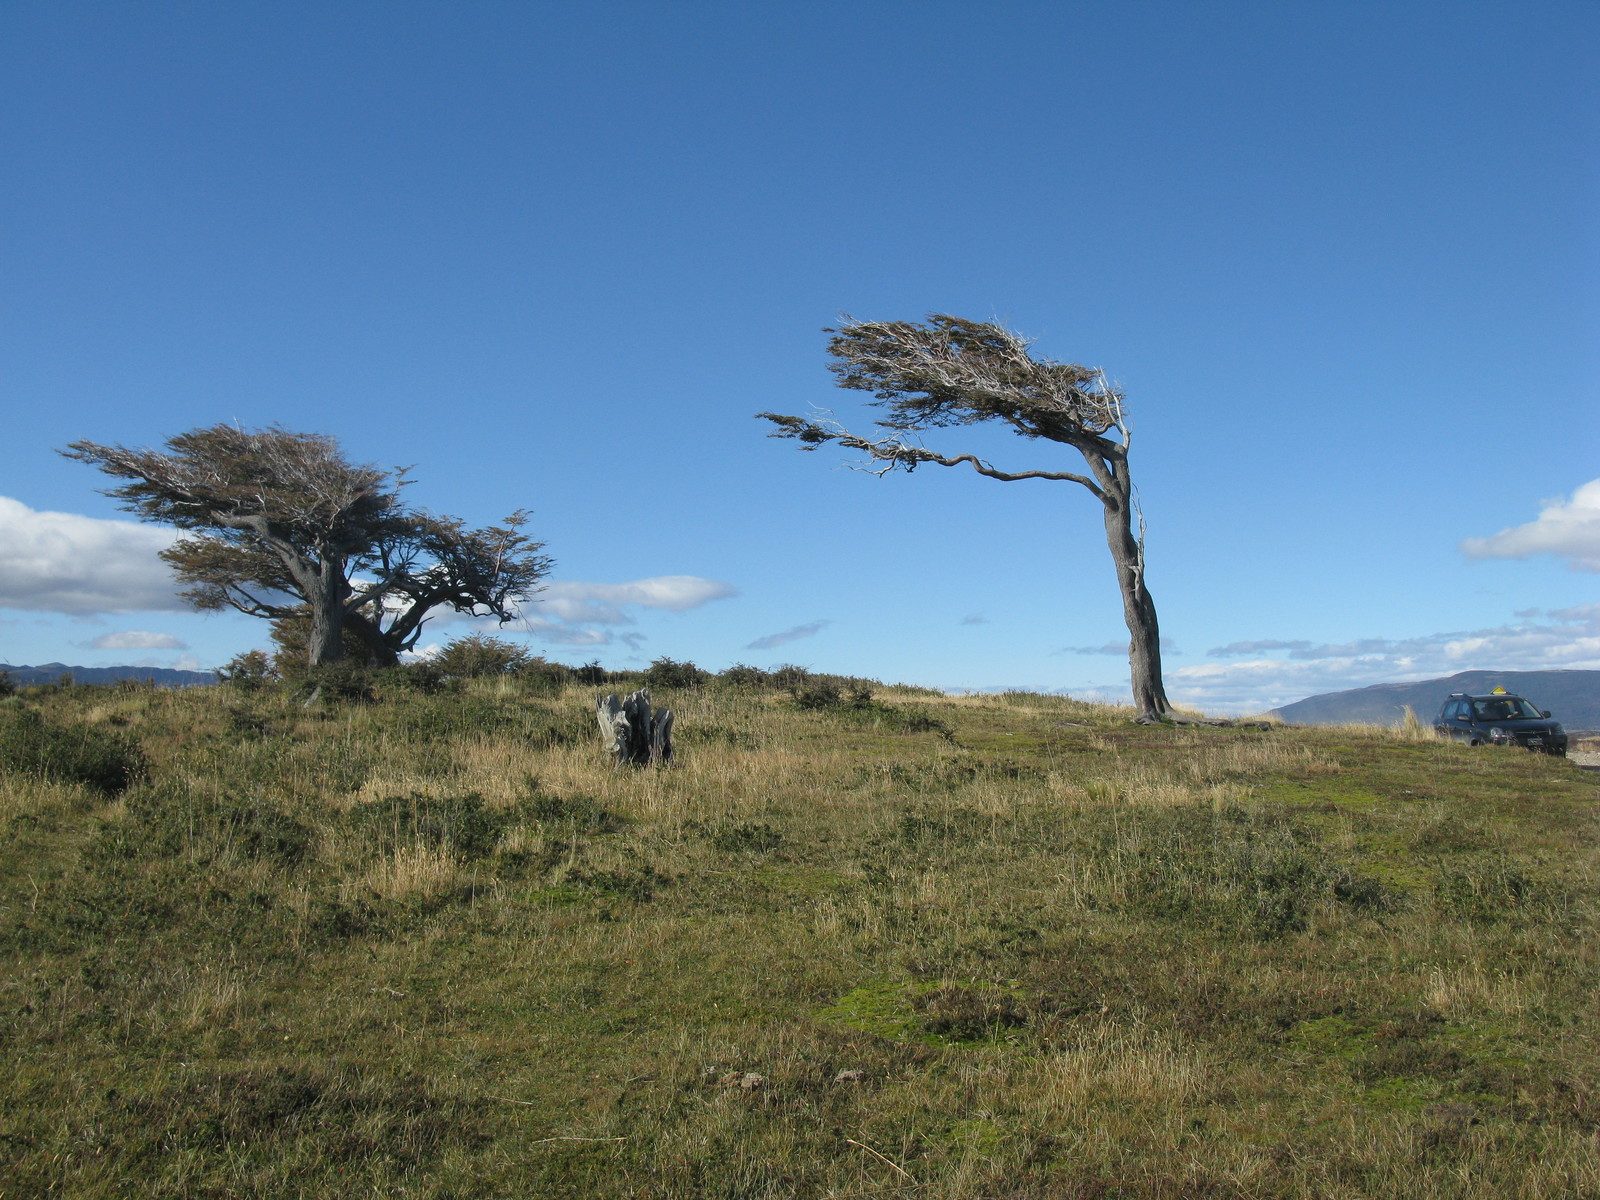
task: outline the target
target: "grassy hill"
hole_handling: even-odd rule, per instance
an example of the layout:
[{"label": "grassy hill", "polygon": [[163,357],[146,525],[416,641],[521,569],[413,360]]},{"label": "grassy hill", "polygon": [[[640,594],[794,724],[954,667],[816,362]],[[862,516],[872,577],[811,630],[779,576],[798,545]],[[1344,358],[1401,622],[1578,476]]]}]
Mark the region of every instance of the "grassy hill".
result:
[{"label": "grassy hill", "polygon": [[0,1199],[31,1197],[1079,1197],[1559,1197],[1600,1194],[1595,778],[1567,761],[1438,743],[1380,729],[1142,728],[1124,711],[1027,694],[950,698],[904,690],[801,710],[786,694],[716,685],[658,697],[679,710],[680,762],[670,771],[616,771],[600,758],[590,690],[493,680],[439,695],[384,684],[375,702],[306,710],[276,690],[70,687],[0,701],[0,1040]]}]

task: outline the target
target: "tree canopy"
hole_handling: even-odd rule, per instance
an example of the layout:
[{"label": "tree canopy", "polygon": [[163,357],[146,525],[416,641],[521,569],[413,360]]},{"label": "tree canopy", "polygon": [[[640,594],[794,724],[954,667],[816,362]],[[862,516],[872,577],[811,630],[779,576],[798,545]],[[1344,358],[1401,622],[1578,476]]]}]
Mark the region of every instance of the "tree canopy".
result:
[{"label": "tree canopy", "polygon": [[163,451],[77,441],[62,452],[126,482],[105,490],[142,519],[185,531],[162,555],[186,587],[183,595],[200,610],[226,608],[277,621],[309,620],[307,655],[312,666],[339,660],[346,635],[360,642],[377,663],[391,663],[416,644],[427,616],[441,608],[510,621],[519,603],[531,599],[552,563],[522,530],[530,514],[522,509],[495,526],[471,530],[458,518],[437,515],[404,504],[405,470],[390,472],[348,460],[334,438],[272,427],[254,431],[220,423],[169,438]]}]

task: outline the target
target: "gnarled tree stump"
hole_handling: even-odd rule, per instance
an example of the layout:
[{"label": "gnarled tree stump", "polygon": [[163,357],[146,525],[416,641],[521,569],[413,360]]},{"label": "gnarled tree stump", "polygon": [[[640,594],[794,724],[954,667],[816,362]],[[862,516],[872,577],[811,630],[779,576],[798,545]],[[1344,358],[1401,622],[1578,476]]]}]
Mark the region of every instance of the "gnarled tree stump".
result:
[{"label": "gnarled tree stump", "polygon": [[674,714],[669,710],[661,710],[652,716],[649,689],[642,689],[620,700],[616,694],[598,697],[596,707],[598,721],[608,749],[619,765],[628,764],[643,766],[669,762],[673,756],[671,736]]}]

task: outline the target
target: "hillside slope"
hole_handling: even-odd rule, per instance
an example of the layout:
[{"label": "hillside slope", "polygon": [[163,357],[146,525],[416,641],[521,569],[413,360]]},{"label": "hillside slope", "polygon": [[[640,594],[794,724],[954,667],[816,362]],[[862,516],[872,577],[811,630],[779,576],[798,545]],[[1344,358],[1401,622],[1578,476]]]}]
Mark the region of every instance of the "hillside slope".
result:
[{"label": "hillside slope", "polygon": [[1351,724],[1399,725],[1404,719],[1404,708],[1411,707],[1422,720],[1430,722],[1448,696],[1454,692],[1482,693],[1499,686],[1527,697],[1540,707],[1549,710],[1571,732],[1600,731],[1600,670],[1554,670],[1550,671],[1468,671],[1445,678],[1411,683],[1384,684],[1315,696],[1281,707],[1269,713],[1289,723],[1304,725]]},{"label": "hillside slope", "polygon": [[679,757],[672,769],[616,771],[601,755],[591,690],[492,680],[432,693],[384,680],[370,701],[313,708],[279,690],[63,688],[0,701],[0,1197],[112,1197],[753,1200],[901,1197],[934,1200],[1316,1200],[1511,1200],[1600,1195],[1600,902],[1594,865],[1600,777],[1562,759],[1465,747],[1381,729],[1136,727],[1132,712],[1031,694],[947,697],[894,689],[836,704],[723,683],[656,695],[676,712]]}]

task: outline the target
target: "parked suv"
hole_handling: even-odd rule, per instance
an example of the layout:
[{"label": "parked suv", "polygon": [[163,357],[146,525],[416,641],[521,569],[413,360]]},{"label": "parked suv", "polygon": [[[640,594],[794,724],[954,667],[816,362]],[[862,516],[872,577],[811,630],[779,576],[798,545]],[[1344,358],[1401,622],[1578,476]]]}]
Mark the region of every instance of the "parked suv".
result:
[{"label": "parked suv", "polygon": [[1536,707],[1523,697],[1499,690],[1486,695],[1451,694],[1433,724],[1437,732],[1472,745],[1516,745],[1549,754],[1566,755],[1569,739],[1560,724],[1551,720],[1550,712]]}]

